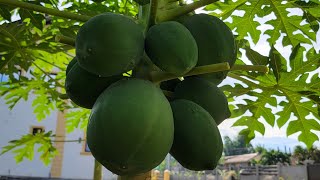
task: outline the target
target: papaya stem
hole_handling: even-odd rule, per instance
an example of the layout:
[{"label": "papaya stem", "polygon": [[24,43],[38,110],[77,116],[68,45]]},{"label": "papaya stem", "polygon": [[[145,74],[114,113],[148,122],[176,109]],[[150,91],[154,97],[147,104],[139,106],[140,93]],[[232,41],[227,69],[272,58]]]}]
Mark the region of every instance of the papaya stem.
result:
[{"label": "papaya stem", "polygon": [[65,44],[70,45],[74,47],[75,45],[75,39],[73,39],[73,38],[61,35],[56,35],[55,37],[55,41]]},{"label": "papaya stem", "polygon": [[94,171],[93,180],[102,180],[102,166],[95,158],[94,165]]},{"label": "papaya stem", "polygon": [[157,22],[162,22],[166,21],[171,20],[179,16],[186,14],[195,10],[201,7],[208,5],[217,1],[219,0],[199,0],[201,1],[194,2],[190,4],[184,5],[186,6],[181,6],[173,9],[165,10],[159,10],[157,17]]},{"label": "papaya stem", "polygon": [[151,1],[150,4],[150,11],[148,24],[148,28],[156,23],[156,20],[158,8],[158,0],[149,0]]},{"label": "papaya stem", "polygon": [[269,68],[267,66],[261,65],[235,65],[229,70],[234,71],[240,70],[245,71],[256,71],[260,72],[267,73],[269,72]]},{"label": "papaya stem", "polygon": [[[186,74],[182,76],[189,76],[203,74],[209,73],[222,71],[229,70],[230,68],[229,63],[225,62],[226,63],[220,63],[203,66],[196,67],[194,68]],[[150,73],[150,80],[155,83],[159,83],[160,82],[169,80],[177,78],[179,78],[179,76],[174,75],[170,73],[154,71]]]},{"label": "papaya stem", "polygon": [[88,21],[91,17],[89,16],[75,14],[70,12],[47,8],[42,6],[29,3],[23,2],[16,0],[0,0],[0,4],[2,4],[17,7],[34,11],[56,16],[64,18],[71,19],[84,22]]},{"label": "papaya stem", "polygon": [[151,180],[151,171],[148,172],[136,175],[128,176],[118,176],[117,180]]}]

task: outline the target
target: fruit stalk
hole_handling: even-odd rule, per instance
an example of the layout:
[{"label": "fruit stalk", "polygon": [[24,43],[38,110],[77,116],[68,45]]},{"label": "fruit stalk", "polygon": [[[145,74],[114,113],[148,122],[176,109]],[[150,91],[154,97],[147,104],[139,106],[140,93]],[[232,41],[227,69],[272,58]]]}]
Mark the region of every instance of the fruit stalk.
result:
[{"label": "fruit stalk", "polygon": [[[203,74],[209,73],[222,71],[229,70],[230,68],[229,63],[226,62],[224,63],[213,64],[209,65],[196,67],[194,68],[186,74],[182,76],[189,76]],[[178,78],[178,77],[169,73],[163,72],[153,71],[152,73],[151,71],[150,77],[152,82],[157,83],[173,79]]]},{"label": "fruit stalk", "polygon": [[2,4],[17,7],[34,11],[39,12],[45,13],[47,14],[56,16],[64,18],[71,19],[84,22],[88,21],[91,17],[90,16],[80,15],[64,11],[57,10],[55,9],[45,8],[45,7],[29,3],[23,2],[16,0],[0,0],[0,4]]},{"label": "fruit stalk", "polygon": [[158,8],[158,0],[151,0],[150,5],[150,11],[148,24],[148,28],[156,23],[156,20]]},{"label": "fruit stalk", "polygon": [[71,46],[75,46],[75,40],[72,38],[66,36],[60,35],[56,35],[55,40],[55,41],[60,42],[64,44],[71,45]]}]

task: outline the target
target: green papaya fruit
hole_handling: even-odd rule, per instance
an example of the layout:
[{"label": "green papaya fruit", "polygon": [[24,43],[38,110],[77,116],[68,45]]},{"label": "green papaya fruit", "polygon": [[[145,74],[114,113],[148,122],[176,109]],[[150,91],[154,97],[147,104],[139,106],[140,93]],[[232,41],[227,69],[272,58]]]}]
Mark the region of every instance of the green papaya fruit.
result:
[{"label": "green papaya fruit", "polygon": [[191,101],[182,99],[171,101],[171,103],[174,119],[174,141],[170,153],[182,166],[188,169],[197,171],[208,170],[213,170],[217,166],[218,162],[222,155],[223,145],[220,133],[216,123],[209,113],[204,109],[202,107]]},{"label": "green papaya fruit", "polygon": [[206,80],[199,77],[188,77],[183,81],[176,86],[174,93],[174,99],[186,99],[192,101],[196,103],[208,111],[211,115],[218,125],[224,120],[230,117],[231,113],[228,106],[228,102],[226,97],[224,93],[214,84]]},{"label": "green papaya fruit", "polygon": [[197,63],[198,55],[198,48],[196,42],[190,32],[181,24],[177,22],[173,21],[168,21],[153,26],[149,29],[146,35],[145,45],[145,49],[146,53],[150,58],[152,62],[162,70],[176,75],[182,75],[186,73],[192,69]]},{"label": "green papaya fruit", "polygon": [[76,62],[72,67],[68,73],[66,78],[65,85],[66,92],[69,98],[76,104],[81,107],[91,109],[99,95],[110,85],[115,82],[123,78],[123,76],[121,75],[109,77],[100,77],[94,74],[88,72],[79,66],[78,62]]},{"label": "green papaya fruit", "polygon": [[77,59],[75,56],[69,63],[67,66],[66,72],[66,76],[67,75],[75,63],[77,63]]},{"label": "green papaya fruit", "polygon": [[112,172],[119,175],[132,175],[146,172],[154,168],[161,163],[169,152],[173,141],[173,135],[174,131],[172,110],[168,101],[163,94],[161,90],[149,81],[133,78],[126,80],[121,80],[113,84],[104,91],[98,98],[93,107],[87,129],[87,142],[93,156],[105,167]]},{"label": "green papaya fruit", "polygon": [[112,13],[106,13],[95,16],[88,21],[78,30],[75,44],[76,50],[76,54],[80,66],[86,70],[94,74],[105,77],[116,75],[132,70],[142,57],[144,50],[144,41],[143,28],[137,24],[130,18],[123,15]]},{"label": "green papaya fruit", "polygon": [[[182,23],[191,33],[196,41],[199,51],[198,61],[197,66],[209,65],[219,63],[228,62],[231,68],[233,66],[236,60],[237,55],[235,54],[237,53],[235,41],[232,31],[230,29],[223,21],[216,17],[206,14],[196,14],[191,16],[183,18]],[[228,71],[224,71],[220,72],[216,72],[207,74],[198,75],[205,78],[216,84],[221,83],[226,77]]]}]

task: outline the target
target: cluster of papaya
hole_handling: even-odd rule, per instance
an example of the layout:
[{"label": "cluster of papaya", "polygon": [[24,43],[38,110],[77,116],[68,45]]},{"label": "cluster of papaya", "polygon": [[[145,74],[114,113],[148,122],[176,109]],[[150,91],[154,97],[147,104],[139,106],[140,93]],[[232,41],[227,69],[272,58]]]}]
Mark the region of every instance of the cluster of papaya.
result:
[{"label": "cluster of papaya", "polygon": [[[132,19],[123,15],[111,13],[105,13],[92,18],[79,29],[76,40],[76,56],[69,64],[66,71],[66,93],[73,102],[81,107],[92,109],[87,129],[87,142],[92,154],[101,164],[112,172],[119,175],[133,175],[146,172],[160,164],[169,152],[184,167],[193,170],[211,170],[215,168],[222,154],[223,144],[217,125],[230,116],[226,95],[217,86],[226,76],[226,71],[188,77],[185,75],[195,67],[223,62],[228,62],[231,66],[235,63],[236,53],[232,32],[220,19],[206,14],[197,14],[184,18],[180,21],[168,21],[151,26],[145,34],[143,28]],[[184,77],[183,82],[177,79],[166,81],[156,84],[146,78],[134,75],[146,55],[160,70],[171,74],[176,77]],[[166,97],[162,90],[173,91],[173,97]],[[133,70],[133,76],[125,76],[124,73]]]}]

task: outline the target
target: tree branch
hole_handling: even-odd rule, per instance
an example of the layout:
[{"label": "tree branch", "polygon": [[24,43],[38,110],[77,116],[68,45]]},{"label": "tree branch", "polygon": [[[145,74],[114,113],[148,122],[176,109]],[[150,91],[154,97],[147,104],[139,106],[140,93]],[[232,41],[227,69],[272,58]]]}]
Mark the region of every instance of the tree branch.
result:
[{"label": "tree branch", "polygon": [[43,7],[44,6],[41,6],[29,3],[23,2],[16,0],[0,0],[0,4],[2,4],[17,7],[34,11],[39,12],[40,12],[56,16],[64,18],[76,20],[84,22],[88,21],[91,17],[90,16],[80,15],[64,11],[57,10]]}]

